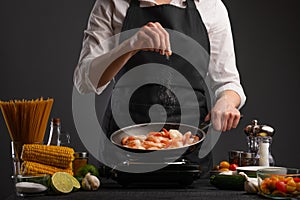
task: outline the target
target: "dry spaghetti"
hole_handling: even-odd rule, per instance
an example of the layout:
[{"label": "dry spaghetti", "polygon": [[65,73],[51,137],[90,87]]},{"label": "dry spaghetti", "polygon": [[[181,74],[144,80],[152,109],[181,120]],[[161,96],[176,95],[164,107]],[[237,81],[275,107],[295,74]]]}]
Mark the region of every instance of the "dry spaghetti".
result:
[{"label": "dry spaghetti", "polygon": [[7,102],[0,101],[0,107],[6,123],[11,140],[15,143],[20,143],[20,145],[16,150],[18,155],[21,151],[22,144],[31,143],[42,143],[44,138],[45,132],[52,107],[54,100],[50,98],[45,100],[42,98],[34,100],[11,100]]}]

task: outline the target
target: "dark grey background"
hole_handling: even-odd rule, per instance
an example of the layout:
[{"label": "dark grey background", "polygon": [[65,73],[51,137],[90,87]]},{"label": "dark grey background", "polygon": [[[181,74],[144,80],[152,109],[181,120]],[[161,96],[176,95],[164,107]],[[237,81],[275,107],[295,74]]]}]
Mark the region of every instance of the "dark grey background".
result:
[{"label": "dark grey background", "polygon": [[[300,64],[299,57],[300,51],[299,0],[273,1],[254,0],[250,1],[230,0],[224,0],[230,14],[235,42],[237,61],[243,85],[248,98],[247,102],[241,112],[244,116],[237,129],[223,134],[214,150],[215,163],[227,159],[227,152],[232,149],[246,150],[246,139],[242,129],[253,119],[258,119],[260,123],[272,125],[276,130],[272,147],[272,152],[277,164],[281,166],[300,167],[300,146],[299,120],[298,116],[300,99],[298,94],[300,83],[298,68]],[[1,27],[0,36],[0,96],[0,100],[21,99],[29,99],[41,97],[53,97],[55,101],[50,117],[61,117],[63,129],[71,134],[73,147],[78,151],[85,150],[79,139],[73,122],[71,104],[72,104],[73,72],[79,56],[83,34],[94,0],[54,0],[50,1],[30,0],[25,1],[17,0],[1,0],[0,5],[0,22]],[[0,171],[1,180],[0,185],[1,190],[0,199],[4,199],[13,192],[12,183],[10,179],[12,172],[12,165],[10,155],[10,139],[2,115],[0,115],[0,160],[1,164]],[[100,106],[105,104],[105,99],[98,96],[97,100],[103,102]],[[91,162],[96,163],[92,157]]]}]

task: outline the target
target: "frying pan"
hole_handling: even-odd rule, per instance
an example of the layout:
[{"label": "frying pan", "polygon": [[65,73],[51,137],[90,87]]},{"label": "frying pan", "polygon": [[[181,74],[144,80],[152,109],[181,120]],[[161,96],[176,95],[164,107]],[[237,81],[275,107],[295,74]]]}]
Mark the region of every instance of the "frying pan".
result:
[{"label": "frying pan", "polygon": [[[127,151],[137,153],[141,153],[158,152],[163,153],[159,156],[173,157],[171,156],[185,155],[194,151],[201,146],[202,143],[205,138],[205,133],[203,130],[196,127],[184,124],[176,123],[145,123],[143,124],[139,124],[123,128],[116,131],[111,135],[110,139],[113,144]],[[193,135],[197,135],[199,137],[199,141],[190,145],[178,148],[163,149],[155,150],[149,150],[137,149],[126,147],[124,147],[121,143],[122,138],[128,136],[146,135],[150,132],[157,131],[162,131],[162,127],[168,130],[173,129],[179,130],[182,134],[187,133],[185,132],[190,131]]]}]

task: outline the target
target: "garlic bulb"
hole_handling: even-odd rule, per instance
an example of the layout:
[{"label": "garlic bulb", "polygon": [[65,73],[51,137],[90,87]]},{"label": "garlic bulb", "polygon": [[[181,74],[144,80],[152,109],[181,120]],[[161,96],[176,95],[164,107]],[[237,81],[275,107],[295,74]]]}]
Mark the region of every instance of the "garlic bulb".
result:
[{"label": "garlic bulb", "polygon": [[100,185],[100,181],[96,176],[92,175],[89,173],[88,172],[82,180],[82,188],[85,190],[96,190],[98,189]]},{"label": "garlic bulb", "polygon": [[257,178],[250,178],[243,172],[238,173],[246,178],[246,181],[244,183],[244,190],[248,193],[257,193],[258,191],[258,182]]}]

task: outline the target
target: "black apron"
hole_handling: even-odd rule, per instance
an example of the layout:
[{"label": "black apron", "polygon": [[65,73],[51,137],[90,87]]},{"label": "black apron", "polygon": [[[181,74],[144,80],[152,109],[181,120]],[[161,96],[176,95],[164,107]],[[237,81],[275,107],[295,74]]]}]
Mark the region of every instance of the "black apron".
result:
[{"label": "black apron", "polygon": [[[187,60],[183,59],[180,55],[174,54],[170,56],[169,60],[165,57],[156,52],[144,51],[140,51],[132,57],[115,77],[116,84],[124,74],[138,66],[152,63],[166,65],[177,71],[187,79],[192,87],[197,99],[197,104],[195,107],[187,98],[185,102],[179,104],[175,94],[167,87],[157,84],[146,84],[140,87],[134,92],[130,98],[129,107],[130,116],[135,124],[146,123],[150,122],[149,110],[155,103],[163,106],[166,112],[166,122],[173,122],[180,123],[181,115],[180,106],[186,106],[186,109],[190,109],[190,115],[185,117],[195,119],[199,116],[193,116],[193,110],[199,109],[200,115],[200,122],[203,121],[208,112],[207,99],[205,95],[206,87],[202,77],[199,73]],[[133,35],[131,34],[121,34],[129,30],[140,28],[150,22],[159,22],[164,28],[180,32],[190,37],[200,44],[209,54],[210,50],[209,40],[206,28],[193,0],[186,0],[186,8],[181,8],[171,5],[166,4],[149,7],[139,7],[139,0],[132,0],[123,23],[120,39],[120,43]],[[103,124],[104,130],[109,137],[113,132],[124,127],[118,127],[112,114],[110,101],[103,119]],[[204,178],[212,165],[212,156],[210,152],[205,158],[199,159],[197,150],[186,158],[194,163],[198,163],[202,168]],[[180,85],[174,85],[170,87],[180,88],[181,94],[186,92],[189,93],[188,89]],[[114,90],[120,90],[124,91],[131,86],[129,84],[121,87],[115,87]],[[173,41],[172,33],[170,33],[171,48],[177,41]],[[209,60],[205,61],[207,69]],[[169,73],[166,78],[171,78]]]}]

